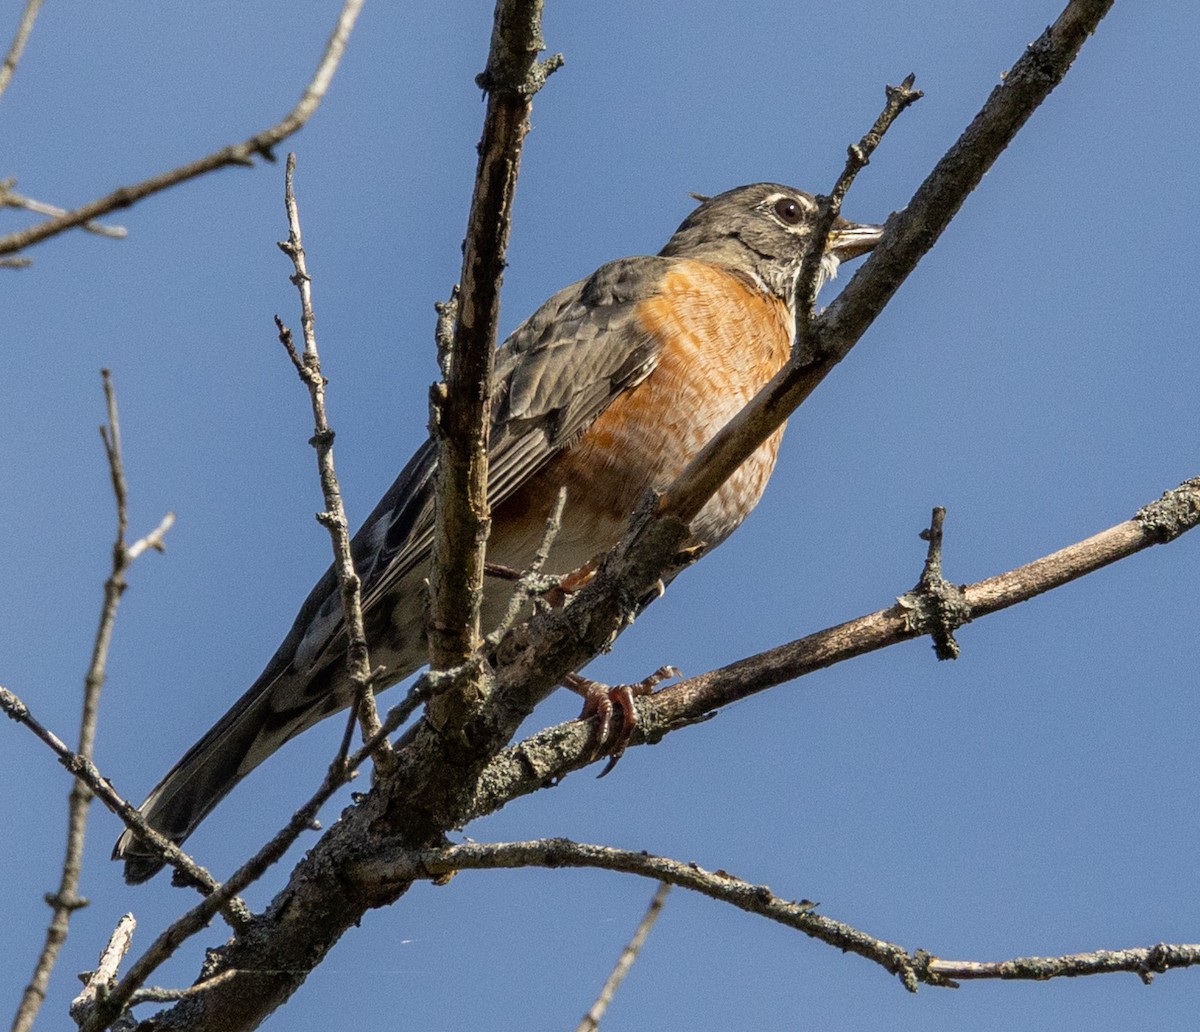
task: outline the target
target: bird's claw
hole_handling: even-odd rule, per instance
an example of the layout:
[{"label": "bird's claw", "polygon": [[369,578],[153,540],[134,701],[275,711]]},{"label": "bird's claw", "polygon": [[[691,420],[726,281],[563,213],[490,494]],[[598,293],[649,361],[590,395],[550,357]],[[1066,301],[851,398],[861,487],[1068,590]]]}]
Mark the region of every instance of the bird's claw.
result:
[{"label": "bird's claw", "polygon": [[502,580],[524,583],[530,593],[553,608],[561,608],[569,597],[586,587],[595,576],[599,564],[593,560],[564,575],[548,574],[528,570],[524,571],[492,562],[485,562],[484,575]]},{"label": "bird's claw", "polygon": [[556,579],[555,583],[544,592],[543,597],[552,608],[561,608],[566,602],[567,598],[581,590],[594,579],[598,566],[594,560],[590,560],[578,568]]},{"label": "bird's claw", "polygon": [[[613,769],[625,751],[637,722],[636,698],[651,694],[655,686],[667,679],[680,676],[680,672],[674,665],[664,665],[641,681],[628,684],[608,685],[574,673],[567,675],[563,683],[584,697],[584,705],[579,719],[584,720],[596,717],[597,723],[588,757],[589,763],[607,752],[610,758],[598,777],[604,777]],[[620,707],[620,722],[614,727],[615,710]]]}]

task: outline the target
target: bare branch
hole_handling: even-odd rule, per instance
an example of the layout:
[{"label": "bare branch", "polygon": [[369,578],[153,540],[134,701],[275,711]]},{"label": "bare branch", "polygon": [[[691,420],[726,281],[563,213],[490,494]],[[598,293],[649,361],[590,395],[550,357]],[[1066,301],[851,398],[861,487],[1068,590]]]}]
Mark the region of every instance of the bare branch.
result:
[{"label": "bare branch", "polygon": [[[846,660],[926,634],[945,635],[961,625],[1063,585],[1156,544],[1167,543],[1200,523],[1200,477],[1182,483],[1139,511],[1134,518],[1025,565],[969,585],[951,588],[959,604],[952,608],[921,585],[899,597],[896,604],[703,674],[682,680],[638,702],[638,720],[630,745],[656,743],[670,732],[708,718],[715,710],[767,689]],[[565,774],[595,762],[591,725],[576,719],[539,732],[499,754],[478,779],[479,790],[464,821],[494,811],[513,799],[558,782]]]},{"label": "bare branch", "polygon": [[229,979],[234,973],[230,971],[225,971],[209,979],[202,980],[191,986],[184,988],[147,987],[138,990],[131,999],[130,1006],[148,1002],[170,1002],[183,1000],[203,992]]},{"label": "bare branch", "polygon": [[453,871],[534,866],[551,868],[568,867],[596,868],[633,874],[689,889],[792,928],[842,950],[864,956],[896,974],[914,991],[919,981],[940,982],[918,966],[918,958],[901,947],[814,912],[815,904],[807,900],[791,901],[775,896],[767,886],[746,882],[722,870],[709,871],[697,865],[643,852],[575,842],[560,838],[503,843],[471,843],[418,852],[381,851],[377,857],[353,869],[357,878],[381,888],[390,881],[440,877]]},{"label": "bare branch", "polygon": [[128,207],[155,193],[223,167],[252,165],[256,156],[273,161],[272,149],[303,126],[316,110],[328,89],[364,0],[346,0],[315,73],[295,107],[279,122],[240,143],[234,144],[192,162],[115,191],[65,214],[0,238],[0,255],[11,254],[112,211]]},{"label": "bare branch", "polygon": [[[108,993],[116,983],[117,972],[121,962],[131,945],[136,922],[132,914],[127,913],[121,918],[101,955],[97,969],[87,974],[84,988],[70,1005],[70,1015],[81,1027],[90,1017],[95,1008],[97,999]],[[231,972],[225,972],[210,979],[201,981],[190,987],[182,989],[146,988],[138,990],[131,1002],[131,1006],[144,1002],[167,1002],[181,1000],[209,988],[230,976]],[[120,1030],[136,1028],[136,1021],[126,1014],[112,1026]]]},{"label": "bare branch", "polygon": [[775,895],[767,886],[749,883],[722,870],[708,871],[698,865],[651,854],[554,838],[526,842],[457,844],[440,850],[383,852],[355,869],[356,876],[380,886],[393,880],[410,881],[414,878],[439,878],[460,870],[535,867],[553,868],[568,867],[605,869],[634,874],[689,889],[792,928],[846,952],[858,954],[898,976],[905,988],[914,993],[920,984],[955,989],[959,979],[1012,979],[1041,980],[1125,971],[1136,973],[1148,983],[1156,973],[1200,964],[1200,944],[1163,944],[1117,951],[1102,950],[1056,957],[1028,957],[999,962],[943,961],[924,949],[910,950],[815,912],[816,904],[808,900],[790,901]]},{"label": "bare branch", "polygon": [[[65,209],[21,195],[15,191],[16,179],[11,177],[0,181],[0,206],[12,207],[30,211],[40,214],[58,217],[67,214]],[[95,221],[89,221],[82,224],[82,228],[95,234],[114,238],[125,238],[128,234],[128,230],[120,226],[111,226]]]},{"label": "bare branch", "polygon": [[165,551],[165,535],[175,523],[175,516],[174,512],[167,512],[157,527],[128,547],[127,554],[130,561],[136,560],[142,553],[148,550],[153,550],[161,553]]},{"label": "bare branch", "polygon": [[498,625],[485,638],[488,648],[494,648],[513,625],[528,602],[549,588],[560,584],[560,578],[541,574],[555,539],[561,530],[563,513],[567,498],[567,488],[562,486],[547,522],[543,537],[526,571],[517,575],[516,584],[504,615]]},{"label": "bare branch", "polygon": [[[436,680],[424,675],[416,683],[402,702],[390,711],[375,735],[346,761],[340,755],[330,767],[321,786],[274,837],[199,904],[175,920],[133,965],[120,983],[113,988],[81,1028],[81,1032],[100,1032],[128,1006],[132,1006],[136,996],[153,971],[164,962],[190,937],[206,928],[212,917],[237,898],[236,894],[256,880],[285,853],[302,833],[313,829],[317,813],[335,791],[351,780],[357,768],[377,751],[388,737],[436,692]],[[215,989],[224,982],[217,974],[203,983],[206,989]],[[238,934],[245,934],[249,928],[243,924]],[[197,985],[195,995],[202,995],[201,986]],[[0,704],[4,696],[0,689]]]},{"label": "bare branch", "polygon": [[819,282],[819,271],[834,223],[840,213],[843,200],[858,173],[869,163],[870,157],[896,118],[906,109],[922,97],[922,91],[913,89],[915,76],[911,74],[898,86],[887,85],[885,106],[873,126],[858,143],[848,147],[847,162],[830,195],[817,197],[819,210],[811,244],[804,257],[798,277],[796,296],[796,326],[792,360],[801,363],[809,358],[811,324],[814,316]]},{"label": "bare branch", "polygon": [[487,66],[477,81],[489,95],[464,251],[460,290],[453,308],[453,335],[446,355],[444,332],[439,334],[444,380],[431,393],[431,425],[439,446],[429,634],[431,666],[437,670],[465,668],[462,687],[441,694],[429,717],[454,740],[484,694],[486,671],[477,654],[481,642],[480,609],[486,542],[491,525],[487,496],[487,441],[491,404],[490,393],[502,282],[520,157],[534,95],[562,58],[539,64],[537,56],[545,47],[541,31],[542,0],[501,0],[497,3]]},{"label": "bare branch", "polygon": [[970,619],[969,608],[966,604],[962,588],[947,581],[942,574],[942,549],[946,509],[939,506],[933,509],[930,527],[921,533],[921,538],[929,542],[926,561],[916,588],[903,598],[924,610],[924,618],[921,622],[933,639],[935,653],[940,660],[955,659],[959,656],[959,646],[953,635],[954,630]]},{"label": "bare branch", "polygon": [[5,92],[14,74],[34,25],[42,0],[27,0],[14,37],[0,67],[0,96]]},{"label": "bare branch", "polygon": [[[221,886],[208,872],[177,846],[148,825],[139,811],[114,789],[109,779],[103,776],[92,761],[74,752],[56,735],[35,718],[25,703],[13,692],[0,685],[0,711],[27,728],[56,754],[64,768],[151,847],[187,881],[206,894],[214,891]],[[248,911],[241,901],[234,901],[225,916],[235,930],[246,922]]]},{"label": "bare branch", "polygon": [[661,882],[658,887],[630,942],[625,948],[592,1006],[577,1027],[576,1032],[597,1032],[601,1021],[612,999],[640,953],[642,947],[662,910],[671,887],[668,882]]},{"label": "bare branch", "polygon": [[[289,332],[276,315],[279,335],[301,379],[308,387],[314,421],[314,431],[310,441],[317,454],[317,463],[326,509],[316,517],[329,532],[333,550],[333,563],[341,597],[347,641],[346,663],[355,692],[355,705],[364,741],[378,735],[380,723],[373,690],[373,677],[362,611],[361,582],[354,565],[348,521],[335,469],[333,453],[334,432],[328,422],[325,404],[325,379],[322,374],[315,333],[310,277],[308,273],[293,185],[295,154],[289,152],[285,175],[285,201],[289,226],[289,239],[277,246],[292,259],[295,271],[291,279],[299,291],[304,348],[303,355],[298,354]],[[390,744],[385,738],[380,741],[376,759],[383,769],[389,769],[393,758]]]},{"label": "bare branch", "polygon": [[1119,972],[1136,973],[1146,985],[1152,982],[1155,975],[1171,969],[1184,968],[1200,964],[1200,945],[1159,943],[1153,946],[1115,950],[1101,950],[1050,957],[1030,956],[995,962],[958,961],[929,957],[927,970],[935,976],[959,981],[982,979],[1016,979],[1042,981],[1058,977],[1071,977]]}]

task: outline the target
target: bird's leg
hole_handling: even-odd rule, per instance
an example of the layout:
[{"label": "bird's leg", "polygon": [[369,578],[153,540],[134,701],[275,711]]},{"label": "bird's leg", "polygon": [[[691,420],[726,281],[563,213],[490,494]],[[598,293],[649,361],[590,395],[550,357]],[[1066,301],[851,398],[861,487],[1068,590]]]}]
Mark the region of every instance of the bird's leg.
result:
[{"label": "bird's leg", "polygon": [[[655,686],[666,679],[680,676],[680,671],[672,665],[664,665],[641,681],[629,684],[607,685],[575,673],[567,675],[562,684],[584,697],[584,705],[579,719],[584,720],[596,716],[597,724],[589,759],[594,759],[607,750],[610,755],[609,761],[598,777],[603,777],[611,771],[624,753],[637,722],[635,698],[651,694]],[[621,712],[620,724],[613,729],[614,710],[618,705]]]}]

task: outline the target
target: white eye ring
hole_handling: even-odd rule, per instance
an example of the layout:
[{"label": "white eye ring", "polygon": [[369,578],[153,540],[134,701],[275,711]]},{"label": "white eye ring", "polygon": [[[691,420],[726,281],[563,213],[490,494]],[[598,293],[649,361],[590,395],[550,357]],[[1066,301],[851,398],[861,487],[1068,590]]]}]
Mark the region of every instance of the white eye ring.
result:
[{"label": "white eye ring", "polygon": [[810,206],[804,203],[801,198],[784,195],[779,197],[772,203],[771,210],[776,218],[786,226],[796,226],[802,223],[810,210]]}]

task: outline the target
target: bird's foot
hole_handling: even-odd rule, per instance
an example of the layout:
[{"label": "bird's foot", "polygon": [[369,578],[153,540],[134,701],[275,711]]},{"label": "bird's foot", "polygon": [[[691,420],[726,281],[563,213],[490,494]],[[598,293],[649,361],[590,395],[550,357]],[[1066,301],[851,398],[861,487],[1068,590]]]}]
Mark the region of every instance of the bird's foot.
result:
[{"label": "bird's foot", "polygon": [[[641,681],[629,684],[608,685],[574,673],[567,675],[562,683],[584,697],[584,705],[579,719],[584,720],[597,717],[597,724],[588,760],[594,759],[607,752],[610,758],[598,777],[603,777],[611,771],[624,753],[637,722],[635,698],[651,694],[654,688],[664,680],[680,676],[680,672],[674,665],[664,665]],[[620,722],[614,720],[618,706],[620,710]]]},{"label": "bird's foot", "polygon": [[539,598],[552,608],[559,608],[564,605],[568,597],[583,589],[595,576],[598,567],[596,561],[590,561],[565,575],[543,574],[533,571],[524,571],[492,562],[485,562],[485,575],[498,579],[524,583],[530,595],[535,598],[535,603]]},{"label": "bird's foot", "polygon": [[561,608],[566,602],[567,598],[586,587],[594,578],[599,565],[594,560],[590,560],[578,568],[560,577],[557,582],[546,591],[543,597],[554,608]]}]

